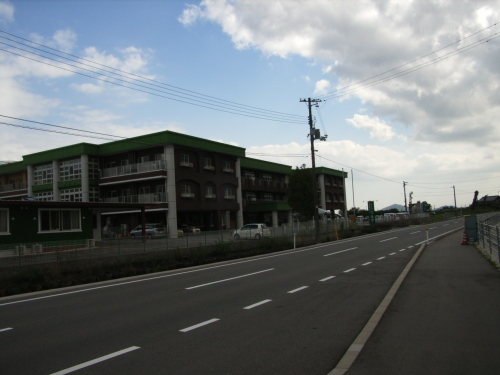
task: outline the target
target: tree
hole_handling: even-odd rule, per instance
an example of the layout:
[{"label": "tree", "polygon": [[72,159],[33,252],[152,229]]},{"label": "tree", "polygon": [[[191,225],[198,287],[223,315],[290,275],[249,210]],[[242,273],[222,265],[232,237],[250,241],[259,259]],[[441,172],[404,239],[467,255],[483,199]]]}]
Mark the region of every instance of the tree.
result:
[{"label": "tree", "polygon": [[302,220],[311,220],[314,214],[314,203],[313,190],[312,171],[305,168],[305,164],[300,167],[296,167],[292,172],[289,178],[288,195],[288,202],[292,209],[299,214]]}]

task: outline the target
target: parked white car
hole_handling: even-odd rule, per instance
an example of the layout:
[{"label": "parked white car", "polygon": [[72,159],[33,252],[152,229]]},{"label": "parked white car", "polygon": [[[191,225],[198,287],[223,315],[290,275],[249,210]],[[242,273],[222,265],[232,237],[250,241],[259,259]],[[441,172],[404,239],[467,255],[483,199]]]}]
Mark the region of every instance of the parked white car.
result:
[{"label": "parked white car", "polygon": [[[158,224],[146,224],[145,227],[145,234],[147,238],[154,238],[160,235],[164,234],[164,229],[162,225]],[[137,227],[133,229],[130,233],[130,237],[133,238],[137,238],[135,237],[141,238],[142,236],[142,225],[138,225]]]},{"label": "parked white car", "polygon": [[270,231],[268,227],[264,224],[260,223],[253,224],[248,224],[233,232],[233,237],[235,240],[244,239],[260,239],[264,237],[270,237]]}]

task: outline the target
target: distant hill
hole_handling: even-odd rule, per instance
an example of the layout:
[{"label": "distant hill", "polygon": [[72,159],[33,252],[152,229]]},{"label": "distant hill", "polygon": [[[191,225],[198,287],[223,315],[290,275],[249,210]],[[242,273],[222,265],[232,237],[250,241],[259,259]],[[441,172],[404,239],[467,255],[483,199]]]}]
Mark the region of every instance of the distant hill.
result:
[{"label": "distant hill", "polygon": [[405,207],[401,205],[395,204],[392,205],[381,209],[380,210],[380,211],[384,211],[389,210],[396,209],[401,212],[403,212],[405,211]]}]

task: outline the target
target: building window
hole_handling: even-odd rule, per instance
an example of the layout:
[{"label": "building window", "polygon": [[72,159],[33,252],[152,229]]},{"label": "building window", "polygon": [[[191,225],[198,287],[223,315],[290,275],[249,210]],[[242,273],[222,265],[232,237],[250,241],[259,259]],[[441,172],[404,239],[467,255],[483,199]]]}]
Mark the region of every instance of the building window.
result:
[{"label": "building window", "polygon": [[139,195],[146,195],[150,194],[150,187],[148,186],[142,186],[144,187],[139,187]]},{"label": "building window", "polygon": [[273,201],[273,194],[267,193],[265,193],[264,196],[264,201]]},{"label": "building window", "polygon": [[51,191],[49,192],[47,192],[35,193],[34,196],[37,201],[53,201],[53,192]]},{"label": "building window", "polygon": [[189,198],[193,198],[194,196],[193,192],[192,194],[191,191],[191,186],[187,185],[182,185],[181,188],[181,197]]},{"label": "building window", "polygon": [[138,164],[145,163],[149,162],[149,156],[141,156],[143,157],[138,157]]},{"label": "building window", "polygon": [[53,181],[53,168],[52,164],[47,164],[49,165],[35,166],[34,169],[34,186],[38,185],[51,184]]},{"label": "building window", "polygon": [[188,154],[182,154],[182,159],[180,163],[181,166],[186,167],[193,167],[193,165],[190,161],[190,158]]},{"label": "building window", "polygon": [[252,171],[245,171],[245,178],[246,178],[254,180],[255,178],[255,173]]},{"label": "building window", "polygon": [[204,169],[210,170],[214,170],[215,168],[213,164],[213,162],[212,158],[204,158]]},{"label": "building window", "polygon": [[61,210],[53,209],[39,209],[39,232],[50,232],[73,231],[81,230],[80,210],[76,209],[65,209]]},{"label": "building window", "polygon": [[224,163],[223,172],[233,173],[234,171],[233,169],[230,161],[225,161]]},{"label": "building window", "polygon": [[268,182],[272,181],[272,175],[268,173],[264,173],[263,175],[263,179]]},{"label": "building window", "polygon": [[83,201],[82,194],[82,189],[80,188],[75,188],[71,189],[65,189],[60,191],[60,201],[65,202],[81,202]]},{"label": "building window", "polygon": [[9,231],[9,210],[7,209],[0,209],[0,235],[10,234]]},{"label": "building window", "polygon": [[65,181],[81,179],[82,170],[81,159],[70,160],[64,161],[59,163],[60,177],[60,181]]},{"label": "building window", "polygon": [[256,201],[256,194],[254,193],[246,193],[246,199],[250,201]]},{"label": "building window", "polygon": [[226,187],[225,189],[224,198],[227,199],[235,199],[235,198],[232,187]]},{"label": "building window", "polygon": [[88,169],[89,179],[98,179],[99,177],[99,162],[97,158],[89,158],[88,161]]},{"label": "building window", "polygon": [[207,186],[206,189],[206,193],[205,197],[208,198],[216,198],[216,196],[214,192],[214,188],[211,186]]}]

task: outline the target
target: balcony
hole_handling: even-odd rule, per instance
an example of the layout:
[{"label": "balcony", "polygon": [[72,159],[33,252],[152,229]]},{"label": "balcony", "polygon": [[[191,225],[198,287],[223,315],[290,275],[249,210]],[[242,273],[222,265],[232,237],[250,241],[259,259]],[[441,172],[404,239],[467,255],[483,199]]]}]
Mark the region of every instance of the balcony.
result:
[{"label": "balcony", "polygon": [[27,189],[27,184],[23,182],[24,183],[15,183],[0,185],[0,192],[7,192],[11,191],[22,190]]},{"label": "balcony", "polygon": [[270,180],[261,179],[253,178],[242,178],[242,190],[258,191],[281,192],[286,192],[288,188],[288,184],[286,182]]},{"label": "balcony", "polygon": [[102,202],[109,203],[167,203],[167,193],[153,193],[151,194],[147,194],[131,195],[115,197],[104,198]]},{"label": "balcony", "polygon": [[162,170],[166,170],[166,160],[155,160],[157,161],[143,162],[145,163],[132,164],[107,168],[101,170],[101,178],[109,178],[121,176],[158,171]]}]

